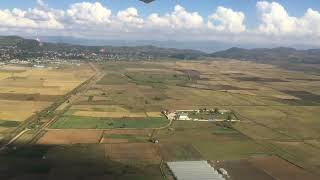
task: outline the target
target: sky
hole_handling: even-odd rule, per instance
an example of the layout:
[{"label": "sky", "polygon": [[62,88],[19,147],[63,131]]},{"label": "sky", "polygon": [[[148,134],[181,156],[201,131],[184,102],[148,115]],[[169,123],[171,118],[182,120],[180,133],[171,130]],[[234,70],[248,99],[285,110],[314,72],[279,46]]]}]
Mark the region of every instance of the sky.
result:
[{"label": "sky", "polygon": [[0,5],[0,35],[38,36],[69,36],[90,39],[135,40],[165,40],[188,41],[200,41],[209,40],[221,42],[250,43],[263,45],[276,44],[283,45],[302,44],[320,47],[320,0],[278,0],[274,1],[264,0],[156,0],[152,3],[146,4],[138,0],[89,0],[85,1],[77,0],[1,0]]}]

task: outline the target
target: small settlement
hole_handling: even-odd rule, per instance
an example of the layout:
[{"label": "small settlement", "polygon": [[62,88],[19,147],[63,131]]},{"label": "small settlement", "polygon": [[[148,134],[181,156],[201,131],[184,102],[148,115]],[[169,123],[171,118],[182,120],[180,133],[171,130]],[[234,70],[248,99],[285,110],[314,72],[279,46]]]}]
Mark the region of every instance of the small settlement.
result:
[{"label": "small settlement", "polygon": [[216,108],[214,109],[210,109],[202,108],[204,109],[190,110],[178,110],[170,112],[171,111],[164,111],[163,114],[165,114],[169,120],[189,121],[206,121],[221,122],[225,121],[234,122],[239,121],[231,110],[221,109]]}]

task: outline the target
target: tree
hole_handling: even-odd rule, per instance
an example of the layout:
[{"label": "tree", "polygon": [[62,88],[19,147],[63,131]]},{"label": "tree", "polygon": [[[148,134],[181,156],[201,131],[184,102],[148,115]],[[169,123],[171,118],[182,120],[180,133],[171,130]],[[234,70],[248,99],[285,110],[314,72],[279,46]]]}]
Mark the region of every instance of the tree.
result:
[{"label": "tree", "polygon": [[218,113],[219,111],[218,107],[217,109],[216,107],[214,110],[214,113]]},{"label": "tree", "polygon": [[228,115],[227,118],[228,121],[232,120],[232,116],[230,115]]}]

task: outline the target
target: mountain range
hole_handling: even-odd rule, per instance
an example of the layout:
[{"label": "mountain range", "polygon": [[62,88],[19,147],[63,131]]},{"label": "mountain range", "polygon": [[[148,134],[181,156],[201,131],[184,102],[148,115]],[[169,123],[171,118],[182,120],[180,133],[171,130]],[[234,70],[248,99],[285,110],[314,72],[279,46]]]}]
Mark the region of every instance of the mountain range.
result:
[{"label": "mountain range", "polygon": [[148,45],[146,40],[146,45],[128,46],[117,44],[114,46],[109,45],[93,46],[77,44],[75,42],[71,44],[58,42],[53,43],[51,42],[40,42],[39,40],[29,39],[25,39],[18,36],[0,36],[0,47],[15,46],[19,49],[29,52],[37,51],[38,53],[44,51],[70,52],[79,51],[96,53],[100,53],[102,48],[109,53],[118,54],[125,54],[129,55],[136,54],[147,56],[162,57],[167,57],[181,59],[195,59],[203,57],[225,58],[259,62],[262,63],[280,64],[287,63],[319,64],[320,64],[320,49],[299,50],[294,48],[283,47],[273,48],[261,48],[247,49],[235,47],[225,50],[212,53],[207,53],[202,51],[189,49],[169,48],[158,47],[152,45]]}]

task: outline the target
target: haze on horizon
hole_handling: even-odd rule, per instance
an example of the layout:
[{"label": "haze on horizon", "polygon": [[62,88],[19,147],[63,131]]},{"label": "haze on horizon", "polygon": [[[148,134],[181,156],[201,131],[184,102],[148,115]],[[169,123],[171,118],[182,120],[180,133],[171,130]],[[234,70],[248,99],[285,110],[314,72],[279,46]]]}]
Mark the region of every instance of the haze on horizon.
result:
[{"label": "haze on horizon", "polygon": [[291,46],[296,44],[315,47],[320,47],[320,8],[317,0],[293,1],[286,0],[276,1],[248,1],[238,2],[225,0],[194,2],[183,0],[175,1],[169,0],[155,1],[149,4],[145,4],[137,0],[129,0],[122,3],[114,0],[96,1],[75,1],[29,0],[27,5],[20,1],[13,0],[9,2],[0,2],[0,35],[17,35],[27,37],[36,37],[53,36],[83,38],[91,40],[132,40],[173,41],[214,41],[223,43],[246,44],[256,44],[260,46],[269,46],[273,44],[280,46]]}]

